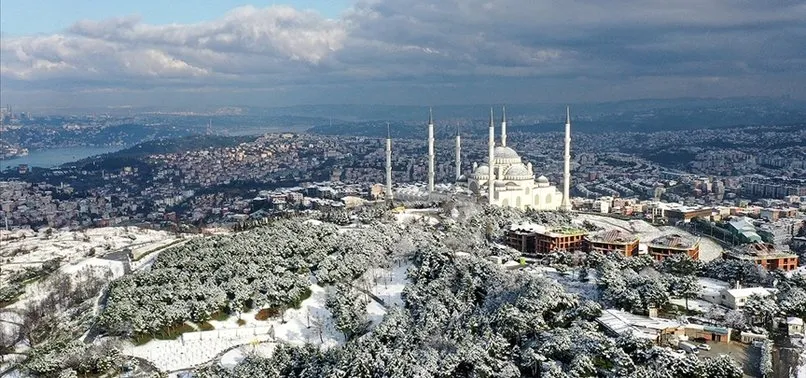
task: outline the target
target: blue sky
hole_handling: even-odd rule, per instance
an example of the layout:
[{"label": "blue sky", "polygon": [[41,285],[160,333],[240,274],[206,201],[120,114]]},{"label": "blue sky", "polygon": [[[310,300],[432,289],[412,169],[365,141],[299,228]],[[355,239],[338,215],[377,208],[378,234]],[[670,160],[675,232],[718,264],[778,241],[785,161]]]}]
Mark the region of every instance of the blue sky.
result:
[{"label": "blue sky", "polygon": [[336,18],[354,2],[350,0],[301,0],[257,1],[249,2],[234,0],[133,0],[129,1],[111,0],[1,0],[0,5],[0,28],[3,35],[16,36],[60,32],[79,20],[99,20],[136,14],[141,16],[144,22],[151,24],[192,23],[215,19],[233,8],[244,5],[263,7],[275,4],[291,5],[299,9],[312,9],[329,18]]}]

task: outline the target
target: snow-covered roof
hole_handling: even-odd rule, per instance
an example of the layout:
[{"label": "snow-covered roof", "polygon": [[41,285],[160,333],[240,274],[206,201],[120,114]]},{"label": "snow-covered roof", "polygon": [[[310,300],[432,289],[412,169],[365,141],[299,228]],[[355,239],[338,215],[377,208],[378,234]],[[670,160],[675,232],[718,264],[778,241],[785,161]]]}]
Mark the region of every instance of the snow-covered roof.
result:
[{"label": "snow-covered roof", "polygon": [[726,291],[735,298],[749,297],[754,294],[761,296],[765,296],[770,295],[770,291],[768,289],[760,287],[753,287],[749,288],[730,289]]},{"label": "snow-covered roof", "polygon": [[613,332],[619,334],[631,333],[638,337],[651,339],[655,339],[660,332],[667,329],[680,327],[681,323],[670,320],[654,318],[631,314],[631,313],[614,309],[607,309],[602,311],[602,315],[596,321]]},{"label": "snow-covered roof", "polygon": [[538,232],[544,232],[548,229],[543,225],[532,223],[522,223],[518,224],[512,224],[509,229],[515,231]]},{"label": "snow-covered roof", "polygon": [[745,217],[740,217],[730,221],[729,224],[735,229],[739,231],[750,232],[755,233],[756,227]]},{"label": "snow-covered roof", "polygon": [[713,296],[717,296],[721,295],[721,292],[729,288],[730,286],[727,282],[710,278],[705,278],[699,277],[698,281],[702,289],[701,291],[701,295],[704,296],[708,295]]},{"label": "snow-covered roof", "polygon": [[798,317],[788,317],[787,320],[787,324],[790,325],[800,325],[800,326],[804,325],[804,320]]},{"label": "snow-covered roof", "polygon": [[618,229],[612,229],[610,230],[606,230],[587,235],[587,239],[592,241],[599,242],[615,244],[619,244],[632,243],[638,239],[635,235],[624,230]]},{"label": "snow-covered roof", "polygon": [[662,248],[679,249],[688,249],[698,245],[700,240],[700,239],[692,236],[680,233],[663,235],[654,239],[648,243],[651,246]]}]

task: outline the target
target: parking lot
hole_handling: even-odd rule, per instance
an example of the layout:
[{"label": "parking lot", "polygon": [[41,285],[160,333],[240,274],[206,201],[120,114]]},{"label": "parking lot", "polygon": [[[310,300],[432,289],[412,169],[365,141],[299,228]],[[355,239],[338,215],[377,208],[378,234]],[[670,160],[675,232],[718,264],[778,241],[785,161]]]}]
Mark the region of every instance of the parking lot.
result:
[{"label": "parking lot", "polygon": [[717,357],[724,354],[729,356],[733,359],[741,364],[746,377],[758,377],[759,349],[733,340],[730,344],[711,342],[706,343],[711,347],[711,350],[700,350],[699,355],[700,358],[713,357]]}]

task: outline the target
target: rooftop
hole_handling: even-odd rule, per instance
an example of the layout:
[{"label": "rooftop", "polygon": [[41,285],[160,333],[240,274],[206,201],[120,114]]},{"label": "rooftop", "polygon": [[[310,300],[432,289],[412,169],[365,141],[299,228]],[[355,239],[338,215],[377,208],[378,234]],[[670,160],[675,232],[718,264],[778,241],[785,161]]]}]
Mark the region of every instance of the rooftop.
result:
[{"label": "rooftop", "polygon": [[565,236],[572,235],[579,235],[586,234],[589,232],[582,228],[575,227],[571,226],[567,226],[563,227],[558,227],[550,229],[548,233],[550,235],[561,235]]},{"label": "rooftop", "polygon": [[531,233],[546,235],[552,237],[556,237],[574,235],[582,235],[587,234],[587,230],[580,228],[571,226],[555,227],[550,228],[543,225],[531,223],[523,223],[521,224],[514,224],[510,226],[510,230],[513,231]]},{"label": "rooftop", "polygon": [[694,247],[699,244],[699,238],[677,234],[667,234],[654,239],[648,243],[650,246],[663,248],[682,249],[689,249]]},{"label": "rooftop", "polygon": [[759,258],[763,258],[767,259],[772,258],[788,258],[797,257],[797,255],[785,250],[780,249],[773,244],[757,242],[757,243],[746,244],[725,253],[737,259],[747,259],[749,260]]},{"label": "rooftop", "polygon": [[746,217],[740,217],[732,220],[729,223],[732,227],[738,231],[743,232],[755,232],[756,228],[754,224]]},{"label": "rooftop", "polygon": [[769,289],[764,288],[760,287],[752,287],[748,288],[730,289],[726,291],[735,298],[744,297],[748,297],[755,294],[761,296],[767,296],[771,294]]},{"label": "rooftop", "polygon": [[591,241],[597,242],[617,244],[622,244],[631,243],[638,240],[637,236],[631,233],[622,230],[616,229],[611,230],[607,230],[588,235],[587,239]]},{"label": "rooftop", "polygon": [[678,328],[682,325],[678,322],[664,319],[654,318],[631,314],[631,313],[614,309],[607,309],[602,311],[601,315],[596,321],[611,331],[617,334],[624,334],[631,333],[635,336],[654,340],[661,331],[671,328]]}]

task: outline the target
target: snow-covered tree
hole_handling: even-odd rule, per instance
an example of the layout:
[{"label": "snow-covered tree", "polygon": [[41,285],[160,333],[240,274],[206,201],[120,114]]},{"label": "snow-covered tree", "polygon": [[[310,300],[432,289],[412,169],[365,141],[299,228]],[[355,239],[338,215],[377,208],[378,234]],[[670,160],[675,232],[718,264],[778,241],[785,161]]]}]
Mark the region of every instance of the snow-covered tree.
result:
[{"label": "snow-covered tree", "polygon": [[703,359],[703,373],[705,377],[714,378],[742,378],[744,375],[740,366],[731,358],[725,355],[717,357]]},{"label": "snow-covered tree", "polygon": [[725,325],[732,328],[741,330],[745,328],[747,320],[743,312],[739,310],[730,310],[725,313],[723,321]]},{"label": "snow-covered tree", "polygon": [[362,295],[358,295],[357,291],[348,284],[341,283],[334,287],[328,294],[326,302],[327,307],[333,316],[336,328],[340,330],[344,335],[345,339],[349,340],[363,333],[367,326],[367,302]]},{"label": "snow-covered tree", "polygon": [[783,312],[789,316],[806,317],[806,290],[799,287],[789,286],[791,287],[782,287],[781,291],[777,295],[778,305]]},{"label": "snow-covered tree", "polygon": [[703,272],[705,276],[728,282],[737,282],[745,286],[763,286],[768,284],[770,280],[769,274],[764,268],[750,261],[742,260],[734,260],[716,259],[706,263],[703,267]]},{"label": "snow-covered tree", "polygon": [[774,299],[771,295],[763,296],[756,294],[752,294],[747,300],[743,309],[745,314],[752,324],[761,324],[766,327],[771,327],[773,318],[778,314],[780,310]]},{"label": "snow-covered tree", "polygon": [[696,277],[688,275],[689,276],[678,276],[670,278],[670,289],[673,296],[685,299],[685,303],[686,311],[689,311],[688,300],[692,298],[696,298],[700,294],[701,288],[698,280]]},{"label": "snow-covered tree", "polygon": [[773,344],[771,340],[768,339],[763,341],[760,347],[759,370],[763,377],[768,377],[772,376],[773,372],[772,356],[773,348]]},{"label": "snow-covered tree", "polygon": [[678,276],[693,276],[698,275],[703,267],[702,261],[691,259],[687,254],[676,254],[662,260],[658,265],[658,269],[662,272],[672,274]]}]

